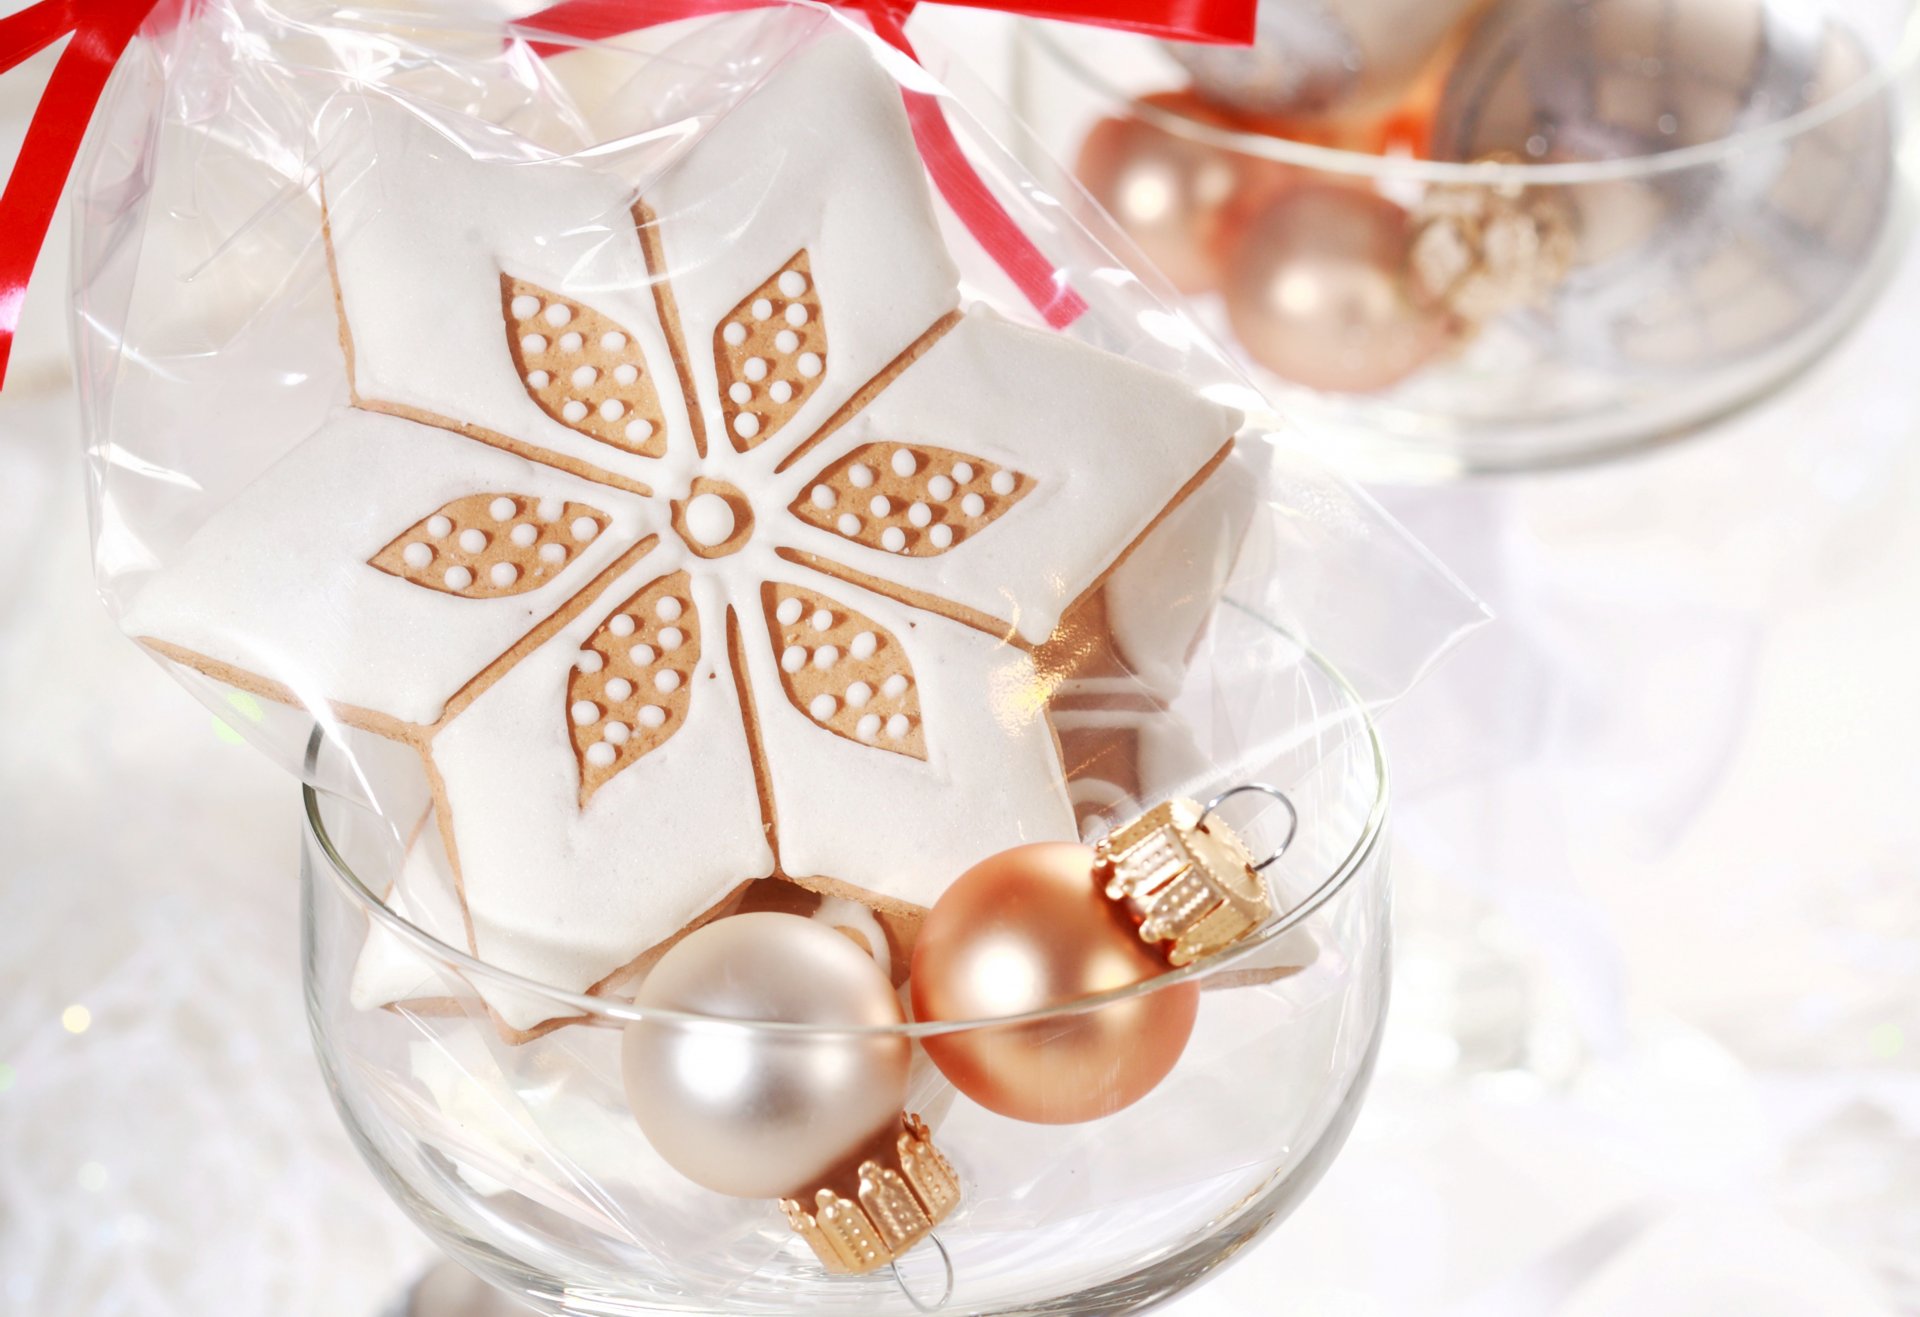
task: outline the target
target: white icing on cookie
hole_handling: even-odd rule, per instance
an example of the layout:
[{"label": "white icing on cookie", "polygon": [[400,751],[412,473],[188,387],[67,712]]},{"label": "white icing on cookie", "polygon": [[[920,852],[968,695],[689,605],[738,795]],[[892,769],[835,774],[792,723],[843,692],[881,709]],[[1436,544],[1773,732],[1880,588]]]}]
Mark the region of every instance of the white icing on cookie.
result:
[{"label": "white icing on cookie", "polygon": [[713,493],[701,493],[689,501],[685,511],[685,522],[688,533],[696,543],[710,547],[722,544],[734,534],[736,519],[732,508],[725,498]]}]

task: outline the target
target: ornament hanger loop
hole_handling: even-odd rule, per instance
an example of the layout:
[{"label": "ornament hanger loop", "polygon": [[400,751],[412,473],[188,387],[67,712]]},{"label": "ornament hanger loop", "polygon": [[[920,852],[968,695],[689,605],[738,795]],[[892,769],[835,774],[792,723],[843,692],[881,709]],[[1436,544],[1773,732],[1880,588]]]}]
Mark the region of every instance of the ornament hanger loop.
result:
[{"label": "ornament hanger loop", "polygon": [[1252,866],[1257,871],[1264,870],[1279,859],[1291,845],[1296,836],[1299,824],[1298,811],[1288,795],[1277,787],[1264,783],[1245,783],[1228,788],[1207,801],[1195,825],[1201,827],[1222,803],[1235,796],[1247,793],[1258,793],[1268,796],[1285,807],[1288,817],[1286,832],[1278,844],[1265,859]]},{"label": "ornament hanger loop", "polygon": [[945,1287],[940,1297],[930,1305],[922,1301],[908,1286],[900,1271],[898,1257],[891,1259],[889,1263],[896,1284],[911,1305],[918,1311],[924,1313],[934,1313],[942,1310],[951,1299],[954,1291],[955,1277],[952,1259],[937,1232],[929,1232],[926,1237],[939,1253],[945,1270]]}]

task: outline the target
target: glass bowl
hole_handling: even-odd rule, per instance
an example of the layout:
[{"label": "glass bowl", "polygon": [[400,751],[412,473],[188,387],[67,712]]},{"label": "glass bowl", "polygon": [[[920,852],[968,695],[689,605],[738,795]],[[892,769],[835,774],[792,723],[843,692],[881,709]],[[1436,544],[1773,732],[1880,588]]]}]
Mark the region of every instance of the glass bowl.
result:
[{"label": "glass bowl", "polygon": [[[1771,392],[1833,344],[1876,294],[1908,228],[1909,201],[1898,158],[1919,28],[1911,0],[1815,0],[1798,10],[1760,0],[1683,9],[1671,0],[1502,0],[1453,36],[1398,112],[1353,132],[1309,125],[1262,131],[1194,95],[1187,70],[1157,41],[1028,20],[1015,46],[1014,101],[1045,152],[1066,163],[1120,220],[1106,230],[1129,265],[1157,267],[1327,454],[1367,478],[1418,479],[1580,462],[1685,433]],[[1666,22],[1708,12],[1736,17],[1684,50]],[[1498,269],[1510,276],[1461,293],[1460,271]],[[1559,19],[1568,23],[1531,48],[1528,35]],[[1528,253],[1503,266],[1489,241]],[[1340,332],[1351,333],[1347,360],[1328,355]]]},{"label": "glass bowl", "polygon": [[[1236,726],[1272,729],[1233,772],[1285,787],[1300,817],[1297,838],[1270,870],[1277,914],[1242,945],[1160,979],[1020,1021],[1042,1031],[1083,1010],[1192,983],[1201,989],[1193,1039],[1167,1078],[1132,1107],[1083,1125],[1030,1125],[996,1115],[956,1092],[915,1046],[909,1109],[923,1116],[961,1181],[963,1201],[936,1230],[941,1249],[919,1245],[889,1275],[829,1276],[772,1202],[724,1197],[679,1178],[646,1142],[623,1097],[620,1029],[642,1017],[662,1029],[727,1032],[769,1049],[806,1046],[845,1032],[640,1011],[622,1000],[564,994],[492,969],[395,914],[382,901],[407,860],[430,797],[413,756],[333,728],[312,733],[303,835],[304,960],[310,1021],[324,1076],[347,1130],[392,1195],[456,1260],[543,1313],[903,1314],[936,1306],[951,1280],[944,1313],[1111,1313],[1137,1311],[1192,1286],[1286,1216],[1316,1182],[1353,1124],[1380,1040],[1389,982],[1386,766],[1373,724],[1351,686],[1312,653],[1229,600],[1212,625],[1266,692]],[[438,985],[428,1001],[367,1009],[355,1003],[355,968],[371,939],[408,956]],[[580,1021],[518,1046],[505,1042],[473,991],[482,980],[562,1007]],[[883,1029],[910,1039],[982,1027],[974,1020]],[[1273,845],[1278,809],[1243,825],[1250,848]]]}]

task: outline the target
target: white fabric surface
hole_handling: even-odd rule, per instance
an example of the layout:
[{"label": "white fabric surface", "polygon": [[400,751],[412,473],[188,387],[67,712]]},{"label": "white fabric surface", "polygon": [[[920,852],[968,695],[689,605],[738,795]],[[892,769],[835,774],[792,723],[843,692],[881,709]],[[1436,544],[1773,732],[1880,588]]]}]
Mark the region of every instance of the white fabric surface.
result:
[{"label": "white fabric surface", "polygon": [[[1345,1154],[1295,1218],[1202,1291],[1167,1309],[1178,1317],[1432,1313],[1495,1317],[1814,1313],[1854,1317],[1920,1308],[1920,810],[1914,806],[1920,702],[1910,690],[1920,648],[1920,427],[1910,362],[1920,309],[1920,262],[1911,261],[1862,332],[1769,405],[1684,444],[1591,470],[1387,496],[1502,617],[1395,714],[1402,950],[1394,1020],[1376,1091]],[[295,919],[295,796],[112,630],[88,586],[77,438],[59,378],[53,279],[33,299],[27,371],[0,401],[0,547],[17,569],[0,580],[0,1238],[0,1312],[335,1317],[371,1314],[430,1254],[347,1148],[310,1059],[299,995]],[[93,1012],[84,1034],[63,1028],[62,1010],[79,1002]]]}]

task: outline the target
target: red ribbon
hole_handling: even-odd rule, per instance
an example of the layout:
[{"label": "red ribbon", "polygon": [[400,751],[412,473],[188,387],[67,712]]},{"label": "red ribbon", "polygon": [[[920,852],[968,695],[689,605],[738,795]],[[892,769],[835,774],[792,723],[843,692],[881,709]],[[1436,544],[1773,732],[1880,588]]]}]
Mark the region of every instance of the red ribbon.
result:
[{"label": "red ribbon", "polygon": [[[34,111],[24,143],[0,200],[0,386],[4,379],[29,281],[84,135],[111,72],[143,25],[160,32],[178,20],[192,0],[43,0],[0,21],[0,74],[72,35]],[[914,136],[931,175],[951,206],[1051,325],[1064,328],[1087,307],[1024,233],[969,163],[933,95],[902,89]],[[1185,41],[1244,44],[1253,38],[1255,0],[945,0],[963,6],[1094,25]],[[675,20],[772,6],[784,0],[563,0],[521,21],[519,26],[587,42]],[[868,15],[879,37],[917,61],[902,27],[916,0],[848,0]],[[536,43],[541,55],[567,49],[567,45]]]}]

